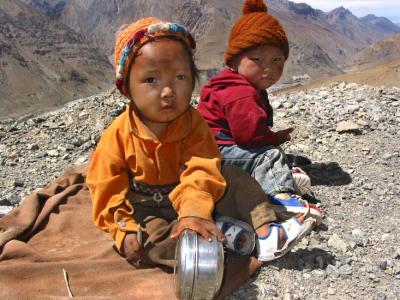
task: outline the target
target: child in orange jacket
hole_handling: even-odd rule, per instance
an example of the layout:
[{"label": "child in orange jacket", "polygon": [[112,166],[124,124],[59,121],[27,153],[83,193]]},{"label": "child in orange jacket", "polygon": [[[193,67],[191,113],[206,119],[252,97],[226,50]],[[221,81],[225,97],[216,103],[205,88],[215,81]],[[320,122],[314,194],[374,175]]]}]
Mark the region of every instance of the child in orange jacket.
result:
[{"label": "child in orange jacket", "polygon": [[[184,229],[191,229],[209,241],[213,235],[223,242],[224,236],[212,219],[217,215],[223,215],[244,221],[252,226],[258,236],[265,236],[265,246],[259,252],[260,261],[267,257],[276,259],[275,253],[289,250],[312,226],[300,216],[274,227],[271,222],[276,221],[276,216],[260,187],[250,176],[238,168],[229,168],[221,174],[221,158],[213,135],[201,115],[189,105],[197,74],[192,52],[195,48],[195,42],[189,32],[182,26],[176,23],[167,23],[154,18],[144,18],[120,30],[116,37],[115,54],[116,84],[121,93],[131,100],[125,112],[117,118],[103,134],[90,163],[87,179],[93,202],[93,217],[96,226],[112,235],[117,250],[132,263],[142,260],[148,263],[173,267],[176,240]],[[234,186],[228,183],[236,178],[242,178]],[[246,199],[247,190],[251,188],[252,198]]]}]

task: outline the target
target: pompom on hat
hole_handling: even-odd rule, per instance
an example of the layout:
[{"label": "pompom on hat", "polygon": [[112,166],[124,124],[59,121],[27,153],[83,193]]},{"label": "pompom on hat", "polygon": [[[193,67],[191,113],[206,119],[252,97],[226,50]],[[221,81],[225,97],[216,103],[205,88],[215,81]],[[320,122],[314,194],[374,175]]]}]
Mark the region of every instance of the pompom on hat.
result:
[{"label": "pompom on hat", "polygon": [[139,49],[156,37],[165,36],[172,36],[184,42],[190,49],[194,50],[197,47],[195,41],[187,29],[183,26],[177,23],[173,23],[165,22],[153,17],[146,17],[126,26],[121,27],[116,35],[116,39],[114,55],[115,83],[117,87],[123,95],[127,96],[127,87],[126,87],[128,75],[129,67],[136,56]]},{"label": "pompom on hat", "polygon": [[288,40],[285,31],[277,19],[268,13],[268,9],[263,0],[246,0],[244,3],[242,8],[243,14],[236,22],[232,28],[228,42],[228,46],[225,52],[225,63],[228,65],[232,61],[233,57],[253,47],[261,45],[273,45],[279,47],[283,52],[286,60],[288,58],[289,50]]}]

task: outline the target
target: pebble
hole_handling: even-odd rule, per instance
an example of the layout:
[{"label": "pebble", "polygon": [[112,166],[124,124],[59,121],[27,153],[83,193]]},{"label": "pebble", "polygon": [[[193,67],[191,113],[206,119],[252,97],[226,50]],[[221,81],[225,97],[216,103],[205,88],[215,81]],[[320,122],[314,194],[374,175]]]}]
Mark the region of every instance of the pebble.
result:
[{"label": "pebble", "polygon": [[17,205],[20,201],[21,200],[20,197],[19,197],[15,194],[9,194],[8,197],[7,195],[5,200],[9,203],[9,204],[13,206]]},{"label": "pebble", "polygon": [[339,269],[339,273],[342,275],[352,275],[353,272],[351,266],[346,264],[346,265],[341,266]]},{"label": "pebble", "polygon": [[331,295],[335,295],[336,294],[336,290],[333,288],[329,287],[328,290],[328,294]]},{"label": "pebble", "polygon": [[386,294],[382,293],[383,292],[378,292],[376,296],[376,300],[386,300],[387,298]]},{"label": "pebble", "polygon": [[37,158],[42,158],[46,156],[47,156],[47,152],[45,151],[38,151],[35,156]]},{"label": "pebble", "polygon": [[336,129],[337,132],[340,133],[360,133],[361,129],[359,125],[355,122],[351,120],[345,120],[347,121],[343,121],[337,124]]},{"label": "pebble", "polygon": [[291,294],[290,293],[286,293],[284,294],[282,299],[285,300],[293,300],[293,298]]},{"label": "pebble", "polygon": [[59,154],[58,150],[48,150],[47,153],[50,157],[58,157],[59,155]]},{"label": "pebble", "polygon": [[14,180],[14,184],[13,182],[14,187],[24,187],[24,181],[19,179]]},{"label": "pebble", "polygon": [[333,234],[328,241],[328,247],[331,248],[336,251],[340,251],[342,253],[346,253],[347,251],[347,246],[345,241],[340,238],[339,238],[337,234]]},{"label": "pebble", "polygon": [[379,265],[378,265],[381,270],[384,271],[386,270],[387,266],[388,265],[387,260],[386,260],[379,262]]}]

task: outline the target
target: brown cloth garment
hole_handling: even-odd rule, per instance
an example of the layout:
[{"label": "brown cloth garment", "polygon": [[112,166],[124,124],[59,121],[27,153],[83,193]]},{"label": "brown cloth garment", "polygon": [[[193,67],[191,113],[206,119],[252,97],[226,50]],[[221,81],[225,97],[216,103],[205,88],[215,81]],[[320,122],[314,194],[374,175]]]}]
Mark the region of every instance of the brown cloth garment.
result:
[{"label": "brown cloth garment", "polygon": [[[67,171],[47,187],[27,197],[20,206],[14,209],[7,215],[0,219],[0,299],[63,299],[69,297],[63,274],[63,268],[68,272],[71,291],[75,298],[87,299],[175,299],[175,290],[173,280],[173,275],[158,268],[136,268],[130,264],[113,249],[113,241],[109,235],[96,229],[91,219],[91,202],[89,192],[84,182],[85,171]],[[223,286],[219,299],[228,295],[240,287],[262,264],[253,257],[240,257],[228,252]]]}]

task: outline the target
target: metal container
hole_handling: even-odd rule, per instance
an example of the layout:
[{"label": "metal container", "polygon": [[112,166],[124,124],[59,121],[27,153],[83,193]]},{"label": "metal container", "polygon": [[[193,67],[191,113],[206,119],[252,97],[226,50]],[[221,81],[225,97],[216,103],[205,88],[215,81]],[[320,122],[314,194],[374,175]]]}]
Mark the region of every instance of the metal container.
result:
[{"label": "metal container", "polygon": [[185,230],[181,235],[177,244],[175,256],[176,262],[174,270],[174,275],[176,293],[179,299],[213,299],[218,293],[222,283],[224,268],[224,252],[222,243],[215,238],[210,242],[205,240],[195,232],[190,230]]}]

